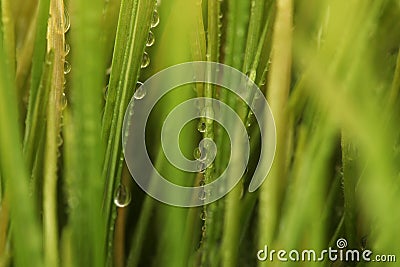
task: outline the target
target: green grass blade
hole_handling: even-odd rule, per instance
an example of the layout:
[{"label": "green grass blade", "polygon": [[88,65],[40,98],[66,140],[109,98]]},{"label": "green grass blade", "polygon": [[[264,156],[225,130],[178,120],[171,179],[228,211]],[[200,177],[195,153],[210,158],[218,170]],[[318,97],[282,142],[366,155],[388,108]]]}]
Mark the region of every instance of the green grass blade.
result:
[{"label": "green grass blade", "polygon": [[[106,184],[103,203],[103,210],[106,218],[109,218],[108,227],[113,227],[114,220],[111,213],[116,211],[113,206],[114,186],[122,178],[118,176],[118,168],[120,161],[122,151],[121,139],[122,125],[126,108],[136,86],[137,80],[148,35],[150,28],[153,12],[155,8],[155,1],[133,0],[122,0],[116,38],[109,86],[102,126],[102,137],[106,142],[106,152],[103,164],[102,177]],[[109,236],[109,242],[112,242],[112,236]]]},{"label": "green grass blade", "polygon": [[[42,74],[43,63],[45,59],[47,45],[46,40],[48,25],[48,20],[50,5],[50,0],[40,0],[38,4],[38,12],[37,23],[34,48],[32,61],[31,74],[28,108],[25,124],[24,149],[29,144],[33,142],[34,138],[32,136],[36,131],[32,129],[32,122],[34,119],[34,109],[37,105],[38,97],[37,97],[40,81]],[[26,150],[25,154],[28,155],[27,160],[28,167],[32,167],[32,157],[33,151],[29,150]]]},{"label": "green grass blade", "polygon": [[76,0],[70,2],[71,10],[71,21],[74,27],[71,31],[72,70],[71,117],[70,123],[74,125],[67,131],[69,136],[74,136],[65,142],[68,150],[67,162],[70,168],[75,168],[68,174],[71,196],[70,217],[71,243],[73,247],[71,253],[74,266],[105,266],[106,232],[106,222],[101,209],[104,184],[101,178],[101,173],[104,156],[104,144],[101,139],[102,91],[106,61],[105,53],[103,44],[99,41],[102,35],[102,15],[103,1],[99,0],[80,1]]},{"label": "green grass blade", "polygon": [[[288,117],[287,102],[291,80],[292,44],[292,20],[293,4],[291,0],[277,0],[277,13],[274,27],[274,31],[272,47],[272,60],[268,86],[268,99],[275,122],[277,139],[275,156],[273,165],[267,178],[269,184],[264,184],[260,189],[259,218],[259,246],[270,243],[273,239],[277,226],[278,213],[280,201],[282,197],[282,190],[285,186],[287,163],[287,131]],[[263,266],[262,262],[259,266]]]},{"label": "green grass blade", "polygon": [[155,1],[138,1],[124,0],[121,4],[121,9],[114,52],[108,95],[106,103],[105,112],[103,117],[102,134],[103,138],[107,141],[106,153],[102,176],[107,183],[104,205],[105,213],[107,217],[110,213],[110,206],[112,202],[114,180],[121,150],[121,135],[123,119],[126,108],[135,88],[150,27],[152,15],[155,7]]},{"label": "green grass blade", "polygon": [[249,24],[245,54],[244,59],[243,68],[244,74],[251,70],[250,69],[255,58],[261,32],[261,28],[262,24],[259,22],[263,21],[263,17],[265,8],[265,4],[266,0],[251,0],[251,10]]},{"label": "green grass blade", "polygon": [[[216,265],[216,256],[215,254],[216,250],[214,246],[215,242],[220,234],[214,230],[220,228],[218,225],[222,222],[215,217],[216,213],[221,213],[216,203],[212,203],[203,207],[203,212],[207,215],[204,226],[206,230],[203,233],[201,244],[203,253],[202,254],[202,266],[212,265]],[[208,11],[206,60],[212,62],[219,62],[219,51],[221,31],[220,30],[220,14],[221,12],[220,1],[209,0],[207,4]],[[208,139],[215,140],[214,131],[215,131],[213,119],[204,119],[206,127],[203,137]],[[204,179],[204,183],[211,183],[215,178],[215,166],[214,164],[205,170]],[[216,86],[209,83],[204,84],[204,97],[213,98],[216,94]],[[206,100],[204,108],[212,109],[212,103]]]},{"label": "green grass blade", "polygon": [[[5,35],[3,20],[3,10],[1,11],[0,36],[0,68],[0,144],[1,149],[0,160],[0,173],[5,182],[5,186],[9,195],[12,227],[12,239],[15,255],[14,259],[16,267],[31,266],[38,267],[43,266],[41,233],[37,216],[37,211],[29,196],[28,183],[28,173],[25,166],[22,151],[21,136],[21,132],[18,121],[18,109],[16,95],[16,87],[14,79],[13,69],[7,60],[3,60],[9,56]],[[30,235],[30,239],[25,238],[27,231]]]}]

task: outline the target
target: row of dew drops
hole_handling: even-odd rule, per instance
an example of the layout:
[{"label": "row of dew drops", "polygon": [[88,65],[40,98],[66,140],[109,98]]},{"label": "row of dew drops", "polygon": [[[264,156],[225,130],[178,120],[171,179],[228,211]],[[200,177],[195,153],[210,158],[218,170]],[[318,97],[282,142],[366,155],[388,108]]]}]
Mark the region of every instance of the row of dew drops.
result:
[{"label": "row of dew drops", "polygon": [[[71,64],[66,60],[64,60],[64,65],[63,70],[64,74],[63,83],[63,90],[61,96],[61,101],[60,108],[61,106],[61,111],[65,110],[68,104],[66,93],[65,94],[66,88],[67,80],[65,76],[69,74],[71,71]],[[68,12],[67,7],[64,3],[64,35],[66,35],[69,31],[71,26],[70,21],[69,13]],[[63,139],[62,135],[60,131],[57,137],[57,157],[61,157],[61,147],[63,144]],[[69,44],[65,41],[64,50],[64,58],[66,58],[69,54],[71,49]],[[61,112],[60,123],[61,121],[61,128],[63,125],[63,112]]]},{"label": "row of dew drops", "polygon": [[[139,81],[138,81],[135,88],[134,98],[137,99],[143,99],[146,94],[146,90],[141,86],[143,83]],[[152,17],[151,24],[151,28],[152,29],[158,26],[160,21],[159,14],[156,8],[153,12]],[[145,51],[143,55],[141,65],[141,69],[144,69],[148,67],[150,63],[150,58],[149,54]],[[146,47],[150,47],[154,45],[155,41],[155,37],[153,32],[150,30],[148,34],[148,37],[146,43]],[[104,90],[104,99],[107,100],[109,85],[107,85]],[[107,69],[106,74],[108,77],[111,73],[111,67]]]},{"label": "row of dew drops", "polygon": [[[125,184],[121,183],[116,189],[114,195],[114,203],[117,207],[121,208],[125,207],[129,205],[132,199],[130,190]],[[135,90],[134,94],[134,98],[139,100],[144,98],[146,94],[146,91],[141,82],[138,81]],[[153,11],[151,23],[151,28],[152,29],[158,26],[160,21],[159,15],[157,9]],[[141,69],[148,67],[150,63],[150,57],[147,52],[144,52],[142,59],[141,65]],[[152,30],[150,30],[147,38],[146,47],[150,47],[154,45],[155,41],[155,37]],[[105,99],[107,98],[108,90],[108,85],[105,90],[104,95]],[[107,75],[110,75],[111,69],[110,67],[107,71]]]},{"label": "row of dew drops", "polygon": [[[131,193],[127,187],[127,186],[121,183],[115,191],[114,198],[114,204],[118,207],[122,208],[128,206],[131,201]],[[69,14],[65,5],[64,7],[64,34],[68,33],[71,27]],[[64,110],[67,106],[68,102],[67,97],[65,93],[66,83],[67,80],[64,76],[64,83],[62,95],[61,100],[61,109]],[[141,87],[142,83],[138,82],[137,86],[138,90],[137,89],[134,95],[135,99],[142,99],[146,95],[146,91]],[[152,15],[151,28],[157,27],[160,21],[159,16],[157,9],[155,9]],[[141,64],[141,68],[143,69],[149,66],[150,62],[150,58],[147,52],[144,52]],[[146,44],[146,47],[151,47],[155,42],[155,38],[153,33],[150,29]],[[64,75],[68,75],[72,69],[71,65],[66,59],[64,62]],[[64,54],[65,58],[70,54],[71,48],[69,44],[65,42],[64,50]],[[63,139],[60,132],[58,138],[57,144],[60,148],[63,143]],[[104,96],[106,100],[108,90],[108,85],[104,92]],[[106,73],[108,77],[111,73],[111,68],[109,68]],[[58,152],[59,157],[61,152]]]}]

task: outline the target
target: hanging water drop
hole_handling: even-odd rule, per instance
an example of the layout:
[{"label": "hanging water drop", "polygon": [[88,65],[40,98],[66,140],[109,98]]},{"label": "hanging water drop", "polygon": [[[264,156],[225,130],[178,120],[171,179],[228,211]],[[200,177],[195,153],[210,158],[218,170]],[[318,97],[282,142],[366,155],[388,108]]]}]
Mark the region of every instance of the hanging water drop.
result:
[{"label": "hanging water drop", "polygon": [[239,198],[242,199],[243,199],[245,193],[243,185],[241,185],[240,192],[240,194]]},{"label": "hanging water drop", "polygon": [[199,148],[197,148],[199,147],[195,148],[194,153],[193,155],[196,160],[200,160],[199,159],[201,156],[201,152]]},{"label": "hanging water drop", "polygon": [[111,66],[105,70],[107,71],[105,72],[108,77],[110,75],[112,70],[112,66]]},{"label": "hanging water drop", "polygon": [[141,66],[141,68],[146,68],[150,63],[150,58],[148,54],[146,53],[148,52],[144,52],[142,59]]},{"label": "hanging water drop", "polygon": [[71,25],[70,24],[70,17],[68,12],[66,8],[64,8],[64,33],[67,33],[69,30]]},{"label": "hanging water drop", "polygon": [[72,68],[70,63],[67,61],[65,61],[64,64],[64,73],[65,75],[69,74]]},{"label": "hanging water drop", "polygon": [[196,147],[194,151],[194,158],[199,161],[205,161],[207,157],[207,151],[205,145],[204,147],[204,143],[200,143],[199,147]]},{"label": "hanging water drop", "polygon": [[67,56],[68,55],[70,51],[70,47],[69,43],[65,42],[64,51],[64,55]]},{"label": "hanging water drop", "polygon": [[104,99],[105,100],[107,100],[109,89],[109,85],[107,85],[104,89],[103,91]]},{"label": "hanging water drop", "polygon": [[204,221],[206,220],[207,216],[207,214],[205,210],[203,210],[200,215],[200,219]]},{"label": "hanging water drop", "polygon": [[124,184],[120,184],[117,188],[115,192],[114,200],[114,204],[118,207],[122,208],[127,206],[130,204],[131,200],[131,194],[130,192]]},{"label": "hanging water drop", "polygon": [[137,85],[136,90],[134,94],[134,98],[139,100],[144,98],[147,92],[146,93],[146,89],[141,82],[138,82]]},{"label": "hanging water drop", "polygon": [[151,47],[155,42],[155,39],[154,35],[152,31],[149,31],[148,39],[147,40],[146,45],[147,47]]},{"label": "hanging water drop", "polygon": [[200,121],[198,125],[198,128],[197,128],[200,133],[204,133],[206,130],[206,123],[201,121]]},{"label": "hanging water drop", "polygon": [[63,92],[61,98],[61,107],[63,111],[67,106],[68,102],[66,94]]},{"label": "hanging water drop", "polygon": [[158,23],[159,25],[160,20],[159,15],[157,10],[154,10],[154,11],[152,15],[151,28],[153,28],[157,27]]},{"label": "hanging water drop", "polygon": [[57,137],[57,145],[58,147],[62,146],[63,142],[63,139],[60,133]]},{"label": "hanging water drop", "polygon": [[254,116],[252,112],[250,112],[247,118],[246,126],[249,127],[253,124],[254,118]]}]

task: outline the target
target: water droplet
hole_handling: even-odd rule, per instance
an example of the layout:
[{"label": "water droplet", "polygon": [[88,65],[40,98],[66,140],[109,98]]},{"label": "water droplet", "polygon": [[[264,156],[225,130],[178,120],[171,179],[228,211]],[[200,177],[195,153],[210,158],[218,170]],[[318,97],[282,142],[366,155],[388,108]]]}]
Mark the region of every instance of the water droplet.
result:
[{"label": "water droplet", "polygon": [[104,96],[104,100],[107,100],[109,89],[109,85],[108,85],[104,88],[103,92]]},{"label": "water droplet", "polygon": [[61,112],[60,121],[60,127],[63,127],[64,125],[64,117],[62,113]]},{"label": "water droplet", "polygon": [[199,161],[205,161],[207,158],[207,150],[204,144],[204,142],[201,142],[198,148],[197,146],[194,151],[194,158]]},{"label": "water droplet", "polygon": [[72,70],[71,64],[67,61],[65,61],[64,64],[64,73],[66,76],[69,72],[70,74],[71,68]]},{"label": "water droplet", "polygon": [[110,67],[106,69],[106,74],[107,76],[111,74],[112,68],[112,66],[110,66]]},{"label": "water droplet", "polygon": [[149,31],[148,39],[147,40],[146,45],[147,47],[151,47],[155,42],[155,39],[154,35],[152,31]]},{"label": "water droplet", "polygon": [[151,26],[151,28],[153,28],[157,27],[158,23],[159,25],[160,20],[159,15],[157,10],[154,10],[152,17]]},{"label": "water droplet", "polygon": [[141,66],[141,68],[146,68],[150,63],[150,58],[148,54],[146,53],[148,52],[144,52],[142,59]]},{"label": "water droplet", "polygon": [[266,84],[266,75],[263,75],[259,83],[259,85],[260,87]]},{"label": "water droplet", "polygon": [[207,216],[207,214],[205,210],[203,210],[200,215],[200,219],[204,221],[206,220]]},{"label": "water droplet", "polygon": [[147,92],[146,93],[146,89],[141,82],[138,82],[137,85],[134,95],[134,98],[139,100],[144,98]]},{"label": "water droplet", "polygon": [[199,148],[197,148],[199,147],[195,148],[194,153],[195,154],[193,154],[195,159],[199,160],[199,159],[201,156],[201,152]]},{"label": "water droplet", "polygon": [[69,53],[71,48],[70,47],[69,43],[66,42],[64,48],[64,54],[66,57]]},{"label": "water droplet", "polygon": [[242,184],[240,190],[240,194],[239,198],[242,199],[243,199],[245,191],[244,193],[244,187]]},{"label": "water droplet", "polygon": [[64,33],[67,33],[69,30],[71,25],[70,24],[70,17],[67,9],[65,7],[64,10]]},{"label": "water droplet", "polygon": [[246,75],[250,80],[255,81],[256,75],[256,71],[252,69],[253,70],[248,70],[250,71],[246,72]]},{"label": "water droplet", "polygon": [[63,139],[60,133],[57,137],[57,145],[58,147],[62,146],[63,142]]},{"label": "water droplet", "polygon": [[63,111],[67,106],[68,102],[66,94],[63,92],[61,98],[61,107]]},{"label": "water droplet", "polygon": [[114,200],[114,204],[118,207],[122,208],[127,206],[130,204],[131,200],[131,194],[130,192],[124,184],[120,184],[117,188],[115,192]]},{"label": "water droplet", "polygon": [[251,112],[250,112],[247,118],[246,126],[249,127],[253,124],[254,120],[254,114]]},{"label": "water droplet", "polygon": [[203,233],[204,232],[206,231],[206,226],[204,224],[201,229]]},{"label": "water droplet", "polygon": [[201,121],[200,121],[198,125],[198,128],[197,128],[200,133],[204,133],[206,130],[206,123]]},{"label": "water droplet", "polygon": [[199,182],[199,186],[203,187],[204,185],[205,187],[205,183],[206,184],[204,179]]}]

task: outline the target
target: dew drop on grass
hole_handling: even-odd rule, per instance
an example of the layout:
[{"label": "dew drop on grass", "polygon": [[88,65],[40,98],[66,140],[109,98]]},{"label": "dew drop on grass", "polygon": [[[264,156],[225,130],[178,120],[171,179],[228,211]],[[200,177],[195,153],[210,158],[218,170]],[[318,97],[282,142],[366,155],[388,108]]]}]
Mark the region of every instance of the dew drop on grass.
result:
[{"label": "dew drop on grass", "polygon": [[70,47],[69,43],[66,42],[64,48],[64,54],[66,57],[69,53],[71,48]]},{"label": "dew drop on grass", "polygon": [[111,66],[107,68],[105,72],[108,77],[110,75],[112,70],[112,66]]},{"label": "dew drop on grass", "polygon": [[104,89],[103,91],[104,99],[105,100],[107,100],[109,89],[109,85],[107,85]]},{"label": "dew drop on grass", "polygon": [[198,128],[197,128],[200,133],[204,133],[206,130],[206,123],[201,121],[200,121],[198,125]]},{"label": "dew drop on grass", "polygon": [[57,137],[57,145],[58,147],[62,146],[63,142],[63,139],[60,133]]},{"label": "dew drop on grass", "polygon": [[157,10],[154,10],[152,17],[151,26],[151,28],[153,28],[157,27],[160,21],[159,15]]},{"label": "dew drop on grass", "polygon": [[65,75],[69,74],[72,68],[70,63],[67,61],[65,61],[64,64],[64,73]]},{"label": "dew drop on grass", "polygon": [[199,148],[198,147],[194,149],[194,153],[193,154],[195,159],[198,160],[199,160],[199,159],[201,156],[201,152]]},{"label": "dew drop on grass", "polygon": [[151,47],[155,42],[155,39],[154,35],[152,31],[149,31],[148,39],[147,40],[146,45],[147,47]]},{"label": "dew drop on grass", "polygon": [[61,107],[63,111],[67,106],[68,102],[66,94],[63,92],[61,96]]},{"label": "dew drop on grass", "polygon": [[249,127],[253,124],[254,120],[254,116],[252,112],[250,112],[247,118],[246,125],[248,127]]},{"label": "dew drop on grass", "polygon": [[203,210],[200,215],[200,219],[204,221],[206,220],[207,214],[205,210]]},{"label": "dew drop on grass", "polygon": [[207,151],[205,147],[204,148],[204,143],[201,143],[200,147],[196,147],[194,150],[194,158],[199,161],[205,161],[207,157]]},{"label": "dew drop on grass", "polygon": [[130,204],[131,200],[131,194],[130,192],[124,184],[120,184],[117,188],[115,192],[114,199],[114,204],[118,207],[122,208],[127,206]]},{"label": "dew drop on grass", "polygon": [[144,52],[142,59],[141,66],[141,68],[146,68],[150,63],[150,58],[147,52]]},{"label": "dew drop on grass", "polygon": [[143,99],[145,97],[146,93],[147,93],[145,88],[141,82],[138,82],[136,88],[134,95],[134,98],[138,100]]},{"label": "dew drop on grass", "polygon": [[67,33],[69,30],[71,25],[70,24],[70,17],[68,12],[66,8],[64,8],[64,33]]}]

